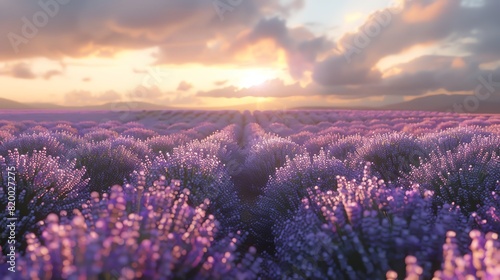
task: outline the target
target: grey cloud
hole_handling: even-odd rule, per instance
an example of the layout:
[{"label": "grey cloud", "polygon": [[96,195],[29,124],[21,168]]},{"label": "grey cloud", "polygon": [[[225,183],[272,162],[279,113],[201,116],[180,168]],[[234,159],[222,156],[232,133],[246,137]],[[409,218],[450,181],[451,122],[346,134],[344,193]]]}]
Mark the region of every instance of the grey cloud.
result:
[{"label": "grey cloud", "polygon": [[[300,6],[301,1],[294,1],[290,4],[283,5],[277,0],[268,0],[245,1],[226,16],[226,21],[232,20],[229,24],[220,21],[211,1],[199,0],[145,0],[140,2],[131,0],[114,0],[104,1],[96,0],[80,1],[42,0],[41,3],[51,3],[46,10],[39,6],[38,1],[0,1],[0,11],[10,11],[1,16],[0,34],[16,34],[0,41],[0,59],[16,59],[24,57],[42,56],[52,58],[64,56],[80,57],[91,53],[112,54],[123,49],[138,49],[160,46],[159,62],[183,63],[190,62],[191,55],[198,59],[197,52],[210,52],[205,45],[207,41],[217,38],[224,38],[230,41],[241,31],[254,25],[263,16],[279,13],[286,14]],[[36,14],[47,17],[47,23],[40,25],[33,19]],[[14,49],[11,45],[10,41],[16,42]],[[210,58],[201,56],[209,62]],[[69,2],[63,6],[62,2]]]},{"label": "grey cloud", "polygon": [[[470,91],[477,85],[477,77],[488,73],[479,69],[479,64],[500,61],[500,30],[500,17],[496,14],[500,9],[500,2],[493,0],[486,0],[484,6],[472,8],[461,5],[461,1],[451,0],[428,1],[424,0],[407,0],[405,7],[400,13],[395,13],[388,9],[376,12],[360,27],[358,32],[345,34],[337,42],[337,52],[324,60],[315,62],[313,76],[314,81],[324,86],[327,91],[344,97],[350,94],[354,97],[376,95],[421,95],[433,90],[444,90],[449,92]],[[415,46],[424,44],[438,44],[451,46],[470,55],[466,57],[456,56],[422,56],[402,65],[393,66],[400,69],[402,73],[385,78],[375,67],[380,60],[391,55],[396,55]],[[459,68],[453,65],[453,61],[462,63],[463,67]],[[376,25],[380,28],[378,35],[374,35],[376,30]],[[461,43],[467,38],[466,43]]]},{"label": "grey cloud", "polygon": [[15,63],[17,64],[9,65],[5,65],[2,70],[1,68],[0,71],[0,75],[10,76],[15,78],[22,79],[33,79],[37,78],[37,76],[32,70],[30,65],[26,63]]},{"label": "grey cloud", "polygon": [[50,70],[48,71],[43,74],[43,78],[47,80],[49,80],[54,76],[62,75],[62,72],[58,70]]},{"label": "grey cloud", "polygon": [[189,91],[192,87],[193,89],[193,85],[185,81],[181,81],[178,86],[177,89],[179,91]]},{"label": "grey cloud", "polygon": [[227,83],[229,81],[227,80],[222,80],[220,81],[216,81],[215,80],[214,85],[219,86],[221,86]]}]

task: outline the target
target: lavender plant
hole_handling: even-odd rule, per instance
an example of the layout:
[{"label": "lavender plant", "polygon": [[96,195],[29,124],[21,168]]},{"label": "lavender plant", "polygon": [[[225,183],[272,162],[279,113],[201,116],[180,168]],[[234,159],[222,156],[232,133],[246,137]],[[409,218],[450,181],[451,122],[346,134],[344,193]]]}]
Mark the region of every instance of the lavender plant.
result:
[{"label": "lavender plant", "polygon": [[337,189],[337,176],[348,176],[349,172],[341,161],[331,157],[328,153],[321,150],[319,154],[315,155],[311,158],[308,153],[300,154],[292,160],[288,160],[284,167],[277,170],[275,175],[271,178],[263,190],[263,194],[258,199],[256,205],[251,205],[250,212],[254,214],[250,224],[253,234],[257,237],[260,242],[269,245],[273,240],[271,229],[273,225],[279,221],[288,219],[299,208],[302,199],[308,195],[307,189],[317,187],[324,191]]},{"label": "lavender plant", "polygon": [[436,133],[430,133],[426,134],[420,138],[426,150],[431,151],[438,151],[444,153],[450,150],[450,151],[454,152],[459,145],[472,142],[473,138],[479,136],[484,136],[482,137],[490,136],[492,133],[486,131],[478,127],[458,127],[444,130]]},{"label": "lavender plant", "polygon": [[[459,249],[460,243],[455,232],[451,231],[447,233],[446,242],[443,246],[443,261],[441,266],[441,270],[435,272],[432,279],[441,280],[468,279],[500,279],[500,243],[498,239],[498,233],[491,232],[484,234],[477,230],[474,230],[469,233],[472,240],[470,244],[470,252],[466,254],[462,254]],[[407,265],[407,271],[411,272],[411,279],[419,279],[418,267],[412,262]],[[415,260],[417,258],[411,257]]]},{"label": "lavender plant", "polygon": [[28,134],[36,134],[48,132],[50,131],[45,127],[40,125],[36,125],[31,127],[30,127],[26,129],[23,133]]},{"label": "lavender plant", "polygon": [[90,178],[89,187],[90,191],[106,192],[112,186],[116,184],[123,184],[124,180],[135,170],[140,166],[141,162],[138,155],[121,145],[114,147],[112,141],[105,141],[101,142],[87,142],[70,151],[67,158],[76,159],[77,167],[86,167],[86,176]]},{"label": "lavender plant", "polygon": [[3,142],[8,140],[8,139],[13,137],[13,136],[10,132],[6,131],[0,130],[0,145],[3,145]]},{"label": "lavender plant", "polygon": [[328,134],[318,135],[312,137],[306,141],[303,145],[311,155],[318,154],[322,148],[324,148],[323,149],[337,141],[341,136],[337,134],[333,134],[329,133]]},{"label": "lavender plant", "polygon": [[483,197],[482,205],[473,213],[471,215],[474,219],[477,226],[482,232],[500,232],[500,196],[498,192],[492,191],[491,195]]},{"label": "lavender plant", "polygon": [[467,232],[467,220],[458,210],[444,205],[435,216],[430,207],[432,193],[428,192],[422,195],[416,186],[410,190],[397,186],[390,186],[375,177],[370,177],[369,172],[365,171],[365,175],[361,182],[349,181],[344,178],[339,179],[337,192],[331,191],[324,192],[317,188],[311,190],[309,196],[303,199],[302,204],[295,216],[288,220],[283,220],[274,227],[276,250],[276,257],[280,264],[283,275],[269,275],[273,279],[285,278],[299,279],[383,279],[387,271],[392,270],[402,277],[405,271],[405,255],[418,256],[419,264],[423,268],[422,276],[428,278],[441,262],[441,244],[447,231]]},{"label": "lavender plant", "polygon": [[[153,160],[150,167],[142,170],[146,176],[145,180],[147,184],[151,184],[157,177],[164,176],[170,180],[174,179],[179,180],[184,187],[189,189],[191,193],[189,199],[190,205],[199,205],[206,199],[210,199],[211,203],[208,212],[215,215],[222,224],[223,228],[227,230],[237,228],[240,223],[240,202],[236,190],[229,174],[223,163],[218,159],[216,155],[209,153],[209,149],[200,149],[194,151],[185,146],[174,149],[173,154],[161,154]],[[137,182],[137,172],[134,172],[135,176],[132,181]]]},{"label": "lavender plant", "polygon": [[20,279],[32,279],[33,275],[41,279],[71,279],[75,278],[96,279],[118,278],[123,279],[219,279],[223,278],[238,279],[256,279],[261,260],[255,256],[256,251],[252,248],[246,253],[241,253],[237,250],[241,240],[238,235],[229,235],[218,242],[214,238],[218,229],[218,222],[205,212],[209,204],[208,200],[196,207],[189,206],[187,201],[190,194],[188,190],[181,191],[178,184],[167,185],[160,183],[145,190],[142,186],[114,186],[109,196],[95,194],[82,211],[75,211],[75,217],[70,220],[62,217],[60,221],[56,215],[50,215],[43,224],[43,238],[39,239],[32,235],[28,236],[29,246],[25,256],[19,260]]},{"label": "lavender plant", "polygon": [[500,138],[482,137],[473,140],[471,143],[459,145],[454,153],[448,151],[445,153],[440,152],[432,153],[429,159],[419,167],[415,167],[406,177],[408,181],[412,182],[419,183],[423,189],[432,190],[435,194],[434,198],[435,204],[440,205],[446,203],[459,205],[465,214],[469,215],[483,205],[486,199],[492,195],[492,192],[496,192],[500,191],[500,157],[496,154],[499,148]]},{"label": "lavender plant", "polygon": [[270,176],[274,175],[276,169],[282,167],[286,162],[287,157],[292,159],[298,154],[302,154],[305,150],[297,144],[288,139],[283,138],[271,135],[266,135],[264,138],[252,145],[248,153],[243,169],[246,185],[246,190],[255,193],[259,193],[266,184]]},{"label": "lavender plant", "polygon": [[40,151],[44,149],[46,150],[47,154],[54,156],[64,155],[66,151],[64,145],[59,142],[51,133],[45,132],[46,133],[28,134],[22,134],[15,137],[10,138],[3,142],[0,147],[0,155],[6,156],[9,150],[13,151],[14,149],[18,150],[20,154],[31,154],[34,150]]},{"label": "lavender plant", "polygon": [[115,131],[103,128],[96,128],[98,129],[93,128],[90,128],[82,130],[83,134],[83,138],[87,141],[92,142],[98,142],[116,138],[119,134]]},{"label": "lavender plant", "polygon": [[355,156],[358,149],[365,144],[366,138],[359,135],[349,135],[351,136],[346,136],[338,139],[332,143],[331,143],[325,147],[325,150],[329,152],[331,156],[343,161],[351,159]]},{"label": "lavender plant", "polygon": [[83,144],[85,140],[80,137],[76,134],[69,133],[65,132],[58,132],[50,134],[60,142],[64,147],[66,151],[76,148],[79,145]]},{"label": "lavender plant", "polygon": [[148,146],[144,141],[130,137],[118,137],[105,141],[110,143],[110,145],[111,149],[115,149],[121,146],[126,148],[128,150],[135,154],[139,159],[144,159],[144,158],[152,156],[151,151]]},{"label": "lavender plant", "polygon": [[152,153],[157,154],[161,152],[164,153],[171,153],[175,147],[177,147],[192,140],[182,133],[175,133],[177,134],[164,135],[156,136],[145,141],[145,142],[149,147],[151,149]]},{"label": "lavender plant", "polygon": [[373,170],[377,172],[378,176],[386,181],[394,181],[404,174],[406,174],[410,171],[412,166],[419,166],[422,159],[425,159],[428,155],[423,147],[415,137],[402,133],[394,133],[390,134],[377,135],[370,138],[363,146],[359,147],[356,151],[357,156],[353,158],[351,164],[354,166],[361,162],[373,162]]},{"label": "lavender plant", "polygon": [[[75,169],[76,161],[62,160],[58,157],[53,157],[47,154],[46,150],[36,151],[29,155],[20,154],[18,150],[8,152],[7,157],[0,157],[0,165],[2,172],[0,179],[0,204],[2,208],[0,212],[0,219],[3,223],[7,223],[7,218],[10,213],[7,209],[8,205],[8,178],[7,167],[15,167],[16,171],[15,182],[15,217],[19,219],[16,223],[16,244],[17,248],[25,247],[24,234],[30,231],[35,231],[37,222],[44,219],[50,213],[58,213],[64,210],[71,210],[80,207],[89,194],[87,186],[90,179],[84,179],[85,168]],[[3,225],[1,229],[0,244],[5,245],[9,234],[7,226]]]},{"label": "lavender plant", "polygon": [[142,140],[146,140],[155,136],[157,136],[157,133],[154,131],[149,129],[141,128],[132,128],[125,130],[121,135],[134,137],[134,138]]},{"label": "lavender plant", "polygon": [[51,128],[50,131],[60,133],[65,133],[73,135],[77,135],[78,134],[78,130],[77,129],[73,127],[71,123],[62,123],[58,124],[54,127]]}]

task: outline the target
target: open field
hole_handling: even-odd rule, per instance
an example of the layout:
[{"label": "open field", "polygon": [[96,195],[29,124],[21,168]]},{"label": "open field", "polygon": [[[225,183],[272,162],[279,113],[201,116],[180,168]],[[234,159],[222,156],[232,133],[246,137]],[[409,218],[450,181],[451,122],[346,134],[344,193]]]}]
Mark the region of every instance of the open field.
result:
[{"label": "open field", "polygon": [[25,111],[0,111],[0,222],[0,246],[0,278],[6,275],[14,258],[17,279],[254,279],[429,279],[464,279],[468,274],[490,279],[500,279],[500,242],[500,115],[473,115],[429,112],[296,110],[288,111],[142,111],[112,112],[100,111],[62,112]]}]

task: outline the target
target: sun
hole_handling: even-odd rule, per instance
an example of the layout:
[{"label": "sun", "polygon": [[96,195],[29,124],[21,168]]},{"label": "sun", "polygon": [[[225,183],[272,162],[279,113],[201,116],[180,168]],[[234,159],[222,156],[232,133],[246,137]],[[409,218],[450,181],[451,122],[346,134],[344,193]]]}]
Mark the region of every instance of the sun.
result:
[{"label": "sun", "polygon": [[247,73],[242,77],[240,79],[239,83],[238,83],[240,88],[248,88],[260,85],[269,80],[273,78],[268,75],[270,74],[263,71],[254,71]]}]

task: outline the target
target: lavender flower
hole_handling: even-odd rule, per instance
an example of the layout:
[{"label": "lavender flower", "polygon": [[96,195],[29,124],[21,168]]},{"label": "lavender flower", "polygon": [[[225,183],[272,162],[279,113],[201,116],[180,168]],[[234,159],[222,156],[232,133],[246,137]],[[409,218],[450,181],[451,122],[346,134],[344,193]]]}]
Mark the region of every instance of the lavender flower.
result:
[{"label": "lavender flower", "polygon": [[312,137],[303,144],[303,145],[311,155],[318,154],[322,148],[325,148],[331,144],[332,144],[338,140],[341,136],[337,134],[333,134],[329,133],[328,134],[318,135]]},{"label": "lavender flower", "polygon": [[94,121],[81,121],[76,123],[75,122],[75,127],[79,129],[80,130],[88,128],[93,128],[99,125],[98,124],[98,123]]},{"label": "lavender flower", "polygon": [[[497,233],[490,232],[485,235],[477,230],[474,230],[469,233],[472,240],[470,244],[470,253],[463,255],[458,248],[460,243],[455,232],[451,231],[447,233],[446,243],[443,246],[443,255],[444,259],[440,270],[435,272],[432,279],[441,280],[452,280],[457,279],[461,280],[470,279],[500,279],[500,244]],[[411,270],[412,263],[407,265],[407,270]],[[415,272],[413,275],[416,277],[419,276]],[[414,280],[419,278],[410,278]]]},{"label": "lavender flower", "polygon": [[366,138],[359,135],[351,135],[340,138],[326,146],[325,150],[329,152],[331,156],[343,161],[344,160],[348,160],[353,158],[360,147],[364,145],[367,140]]},{"label": "lavender flower", "polygon": [[177,147],[192,140],[182,133],[175,133],[177,134],[166,135],[162,135],[151,138],[145,141],[145,142],[149,147],[154,154],[163,153],[171,153],[175,147]]},{"label": "lavender flower", "polygon": [[190,205],[200,205],[206,198],[212,202],[208,210],[213,215],[221,222],[224,229],[233,229],[238,227],[240,223],[240,202],[236,190],[229,174],[223,163],[214,154],[210,153],[210,149],[206,149],[192,150],[187,146],[174,149],[174,153],[165,155],[161,154],[152,162],[151,167],[144,170],[146,176],[145,180],[147,184],[151,184],[157,177],[164,176],[170,180],[175,179],[180,181],[182,186],[189,189],[191,193],[189,199]]},{"label": "lavender flower", "polygon": [[69,134],[76,135],[78,134],[78,130],[68,123],[60,123],[62,124],[58,124],[54,127],[49,130],[53,132],[64,133],[62,132]]},{"label": "lavender flower", "polygon": [[115,131],[103,128],[96,128],[98,129],[92,128],[88,128],[90,129],[84,129],[82,130],[83,136],[84,139],[90,142],[97,142],[104,141],[110,139],[116,138],[119,134]]},{"label": "lavender flower", "polygon": [[332,157],[327,153],[322,150],[318,155],[315,155],[311,158],[308,153],[299,155],[292,160],[288,160],[284,167],[277,170],[275,175],[271,178],[263,190],[263,195],[260,196],[255,206],[252,205],[250,210],[254,218],[251,222],[251,226],[253,233],[260,241],[268,244],[272,242],[273,238],[271,231],[272,226],[279,221],[288,219],[298,209],[302,199],[308,195],[307,189],[316,187],[324,191],[337,189],[337,176],[348,176],[349,173],[342,162]]},{"label": "lavender flower", "polygon": [[270,135],[266,135],[263,139],[253,144],[249,151],[243,168],[245,177],[247,191],[255,193],[259,193],[266,184],[270,176],[274,175],[276,169],[282,167],[286,162],[288,156],[291,160],[293,158],[298,154],[302,154],[305,150],[295,143],[288,139]]},{"label": "lavender flower", "polygon": [[8,140],[9,139],[13,137],[13,136],[10,132],[6,131],[0,130],[0,145],[3,145],[3,142]]},{"label": "lavender flower", "polygon": [[122,184],[129,175],[140,166],[141,161],[137,155],[125,147],[121,145],[114,147],[111,141],[105,141],[101,142],[87,142],[70,151],[67,157],[76,159],[77,167],[86,167],[86,174],[91,180],[89,184],[90,191],[94,191],[103,192],[107,191],[110,186],[117,184]]},{"label": "lavender flower", "polygon": [[31,154],[35,150],[39,151],[45,149],[48,154],[54,156],[59,156],[65,154],[66,151],[64,145],[59,142],[51,133],[40,133],[36,134],[22,134],[18,136],[10,138],[3,142],[0,148],[0,155],[6,156],[8,151],[11,150],[17,149],[20,154]]},{"label": "lavender flower", "polygon": [[383,279],[387,271],[392,270],[399,275],[404,275],[406,254],[417,256],[424,277],[430,277],[441,261],[441,253],[440,246],[447,231],[452,230],[463,232],[467,230],[467,220],[455,209],[445,206],[439,209],[436,216],[431,209],[431,193],[421,194],[417,186],[407,192],[404,188],[388,185],[374,177],[370,178],[369,173],[365,171],[365,175],[361,182],[348,181],[344,178],[339,179],[337,192],[331,191],[323,192],[317,188],[311,190],[309,196],[303,199],[302,205],[296,215],[290,219],[281,221],[274,229],[276,248],[276,255],[284,274],[293,279],[311,278],[318,279]]},{"label": "lavender flower", "polygon": [[151,151],[146,143],[141,140],[135,139],[132,137],[119,137],[111,139],[105,141],[110,143],[111,150],[117,148],[121,146],[126,148],[128,150],[135,154],[138,158],[143,159],[152,156]]},{"label": "lavender flower", "polygon": [[[16,189],[15,194],[16,210],[15,215],[19,220],[16,224],[16,246],[19,248],[26,232],[35,230],[35,223],[42,220],[50,213],[58,213],[64,210],[71,210],[75,208],[79,208],[82,202],[87,198],[88,192],[87,186],[89,179],[84,180],[85,168],[79,169],[75,169],[76,161],[61,160],[57,157],[48,156],[46,150],[32,152],[32,155],[22,155],[16,150],[8,153],[6,158],[0,157],[0,163],[2,170],[2,176],[0,179],[0,204],[3,208],[0,212],[0,220],[6,222],[9,212],[6,208],[8,204],[8,177],[7,167],[15,167],[16,171]],[[1,235],[0,244],[6,244],[8,233],[8,228],[3,224]]]},{"label": "lavender flower", "polygon": [[435,133],[430,133],[425,135],[420,138],[427,151],[439,151],[445,153],[450,150],[451,151],[455,151],[457,147],[461,144],[470,143],[474,137],[481,136],[485,137],[491,135],[491,133],[485,131],[478,127],[458,127],[445,130]]},{"label": "lavender flower", "polygon": [[178,184],[165,185],[160,182],[146,191],[142,186],[113,187],[109,196],[105,195],[100,199],[97,193],[82,211],[76,211],[73,219],[69,220],[63,217],[59,220],[55,215],[50,215],[42,226],[44,230],[40,241],[31,234],[28,238],[30,245],[25,256],[19,260],[19,268],[22,279],[28,279],[36,276],[42,279],[71,279],[77,277],[89,279],[105,278],[136,279],[216,279],[224,278],[237,279],[256,279],[261,261],[255,255],[256,251],[252,248],[244,255],[237,250],[242,238],[237,235],[232,234],[219,241],[214,240],[219,225],[212,215],[207,215],[205,211],[209,204],[208,200],[196,207],[188,206],[187,201],[190,194],[187,190],[181,192]]},{"label": "lavender flower", "polygon": [[45,127],[40,125],[36,125],[31,127],[30,127],[25,130],[24,133],[27,134],[37,134],[49,132],[49,131],[50,130]]},{"label": "lavender flower", "polygon": [[499,149],[500,138],[480,137],[473,140],[471,143],[459,145],[454,153],[450,151],[433,153],[427,161],[419,167],[416,167],[405,177],[411,182],[419,183],[422,188],[435,192],[434,200],[437,205],[441,205],[445,203],[453,203],[459,206],[466,214],[470,214],[484,204],[486,198],[490,197],[492,193],[500,191],[500,159],[496,151]]},{"label": "lavender flower", "polygon": [[401,133],[388,134],[378,135],[371,138],[362,146],[356,150],[357,155],[350,164],[355,165],[360,162],[372,162],[374,170],[378,173],[380,177],[386,181],[393,181],[399,178],[400,176],[409,172],[412,166],[419,166],[422,159],[426,158],[427,154],[421,144],[414,137]]},{"label": "lavender flower", "polygon": [[131,128],[126,130],[122,133],[121,134],[125,136],[129,136],[142,140],[146,140],[153,137],[157,135],[157,134],[155,131],[143,128]]}]

